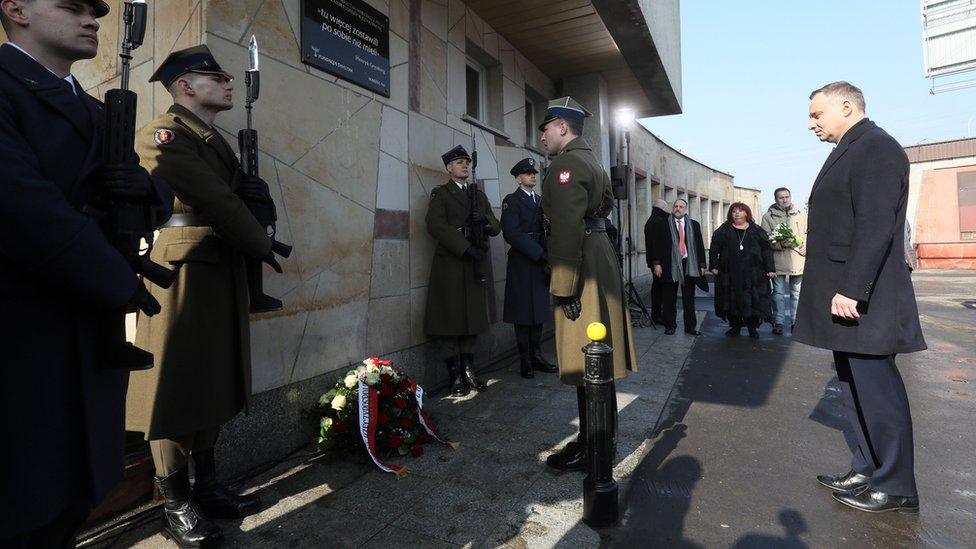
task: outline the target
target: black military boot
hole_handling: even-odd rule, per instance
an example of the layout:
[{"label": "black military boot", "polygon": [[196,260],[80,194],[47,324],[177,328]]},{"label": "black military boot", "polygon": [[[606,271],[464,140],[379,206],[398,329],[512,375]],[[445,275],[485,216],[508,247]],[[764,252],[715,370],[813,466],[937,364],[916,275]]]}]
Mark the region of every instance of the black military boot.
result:
[{"label": "black military boot", "polygon": [[577,395],[580,425],[580,429],[576,440],[570,442],[561,450],[547,457],[546,461],[547,465],[557,470],[564,471],[580,471],[585,470],[587,462],[586,453],[586,423],[585,392],[583,387],[577,387]]},{"label": "black military boot", "polygon": [[534,378],[533,365],[528,345],[523,343],[519,343],[518,346],[520,365],[520,373],[523,378],[530,379]]},{"label": "black military boot", "polygon": [[172,539],[180,548],[197,547],[214,547],[224,538],[221,529],[203,514],[192,500],[187,465],[181,469],[165,477],[154,477],[155,482],[164,501],[164,524],[161,534],[167,539]]},{"label": "black military boot", "polygon": [[485,383],[479,382],[475,375],[475,372],[473,364],[473,353],[462,353],[461,356],[462,369],[465,380],[469,386],[475,389],[479,392],[486,391],[488,386]]},{"label": "black military boot", "polygon": [[465,396],[469,394],[470,389],[464,380],[462,374],[459,356],[455,355],[446,359],[445,362],[449,371],[451,382],[451,394],[454,396]]},{"label": "black military boot", "polygon": [[532,367],[536,370],[546,373],[554,373],[558,372],[558,367],[554,364],[548,362],[542,353],[540,343],[532,343],[530,352]]},{"label": "black military boot", "polygon": [[243,496],[235,494],[217,481],[215,467],[214,450],[212,447],[204,451],[193,451],[195,470],[194,499],[209,517],[229,519],[242,518],[260,512],[260,497],[247,495]]}]

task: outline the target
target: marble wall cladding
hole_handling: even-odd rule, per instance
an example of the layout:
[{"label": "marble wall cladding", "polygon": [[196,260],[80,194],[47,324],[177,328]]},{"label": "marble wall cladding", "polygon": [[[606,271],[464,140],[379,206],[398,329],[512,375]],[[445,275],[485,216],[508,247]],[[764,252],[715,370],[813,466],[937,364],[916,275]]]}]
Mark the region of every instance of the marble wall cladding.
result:
[{"label": "marble wall cladding", "polygon": [[382,119],[380,141],[380,150],[385,153],[401,161],[406,162],[409,160],[408,135],[408,115],[398,110],[391,107],[384,107],[382,115]]},{"label": "marble wall cladding", "polygon": [[408,169],[406,163],[384,152],[380,152],[378,179],[376,195],[376,208],[392,210],[409,210],[409,188]]},{"label": "marble wall cladding", "polygon": [[434,187],[444,184],[447,178],[443,171],[439,172],[428,170],[414,166],[410,171],[410,247],[410,287],[415,288],[427,285],[431,266],[431,261],[436,244],[427,232],[426,223],[426,214],[428,209],[430,192]]},{"label": "marble wall cladding", "polygon": [[422,0],[421,7],[421,21],[424,27],[436,36],[443,41],[447,41],[448,27],[448,0]]},{"label": "marble wall cladding", "polygon": [[370,293],[371,298],[389,297],[399,295],[405,295],[409,293],[409,277],[404,274],[409,272],[410,252],[410,244],[408,240],[382,240],[378,239],[374,241],[372,271]]},{"label": "marble wall cladding", "polygon": [[374,299],[369,301],[367,336],[367,346],[368,352],[382,356],[409,347],[411,343],[410,302],[410,294]]},{"label": "marble wall cladding", "polygon": [[446,122],[447,102],[447,45],[445,41],[425,27],[420,32],[420,45],[419,96],[420,102],[419,109],[422,114],[442,123]]}]

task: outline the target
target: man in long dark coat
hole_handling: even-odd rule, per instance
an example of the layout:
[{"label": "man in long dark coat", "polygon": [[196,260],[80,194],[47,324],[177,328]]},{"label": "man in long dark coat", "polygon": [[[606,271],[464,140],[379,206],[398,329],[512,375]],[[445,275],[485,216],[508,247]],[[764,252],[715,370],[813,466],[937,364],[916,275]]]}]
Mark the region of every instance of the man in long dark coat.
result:
[{"label": "man in long dark coat", "polygon": [[651,261],[654,277],[661,280],[662,318],[666,335],[672,335],[676,332],[677,322],[677,295],[680,287],[683,310],[683,328],[685,333],[696,336],[701,334],[697,329],[697,319],[695,307],[695,291],[700,278],[704,277],[707,258],[704,247],[700,224],[688,216],[688,202],[680,198],[673,203],[672,212],[666,221],[656,226],[652,250]]},{"label": "man in long dark coat", "polygon": [[846,82],[835,82],[811,93],[809,128],[823,141],[837,144],[823,165],[811,191],[805,281],[800,297],[794,340],[833,351],[838,378],[841,382],[848,418],[858,440],[849,472],[839,475],[819,475],[818,481],[834,491],[833,498],[846,505],[869,512],[918,512],[919,505],[914,473],[912,424],[907,393],[895,363],[895,355],[925,350],[913,288],[903,254],[908,183],[909,162],[900,144],[866,117],[862,91]]},{"label": "man in long dark coat", "polygon": [[558,372],[557,367],[546,360],[541,351],[541,340],[543,324],[553,320],[548,288],[548,262],[540,197],[535,191],[537,176],[536,161],[531,158],[524,158],[509,171],[516,178],[519,188],[504,198],[502,203],[501,226],[505,240],[511,245],[508,254],[503,320],[514,325],[520,358],[520,371],[523,378],[534,378],[534,370],[550,373]]},{"label": "man in long dark coat", "polygon": [[[483,225],[486,235],[493,236],[500,234],[500,225],[491,208],[485,193],[468,181],[471,171],[471,157],[463,147],[457,146],[441,156],[450,178],[448,182],[432,190],[426,220],[428,233],[437,241],[430,273],[425,318],[425,334],[447,340],[451,348],[446,362],[452,385],[452,394],[459,397],[468,394],[471,388],[482,391],[488,387],[476,379],[473,353],[477,335],[488,329],[488,284],[490,284],[489,249],[487,241],[475,243],[465,236],[465,231],[473,223]],[[469,205],[469,192],[476,192],[477,209],[473,214]]]},{"label": "man in long dark coat", "polygon": [[96,57],[98,21],[110,8],[102,1],[80,2],[71,11],[53,0],[0,2],[0,20],[10,42],[0,46],[0,287],[0,485],[0,547],[74,547],[74,535],[91,510],[122,477],[124,451],[123,403],[126,372],[106,368],[106,347],[100,333],[113,311],[120,311],[128,303],[146,303],[148,294],[125,259],[106,239],[95,218],[85,213],[93,198],[104,197],[152,205],[161,220],[168,218],[171,193],[136,164],[108,166],[102,164],[103,105],[88,95],[70,73],[74,61]]},{"label": "man in long dark coat", "polygon": [[618,259],[607,235],[606,217],[613,208],[613,198],[609,176],[589,145],[581,136],[588,111],[569,96],[549,102],[547,115],[540,127],[543,143],[552,158],[544,183],[542,209],[550,224],[550,233],[547,241],[552,272],[550,291],[558,308],[555,313],[557,356],[561,382],[576,387],[581,429],[577,439],[547,458],[547,465],[559,470],[582,470],[586,465],[584,358],[581,348],[589,342],[585,328],[592,322],[602,322],[607,328],[606,342],[613,347],[613,379],[621,379],[637,368],[630,319]]},{"label": "man in long dark coat", "polygon": [[[647,266],[653,270],[653,258],[655,254],[655,247],[654,242],[660,226],[665,225],[670,214],[668,203],[662,199],[656,199],[653,204],[652,211],[644,225],[645,245],[645,257]],[[663,324],[663,301],[662,296],[663,284],[660,276],[652,276],[652,281],[650,294],[651,306],[651,319],[656,324]]]},{"label": "man in long dark coat", "polygon": [[[161,82],[174,98],[174,105],[137,132],[136,142],[142,165],[170,182],[176,195],[173,217],[161,231],[152,255],[156,261],[178,269],[178,278],[168,290],[153,286],[152,292],[164,307],[163,314],[138,318],[136,343],[155,354],[155,369],[131,374],[126,405],[126,423],[129,430],[142,432],[149,441],[156,470],[156,483],[164,500],[164,532],[182,545],[213,543],[221,538],[220,528],[208,519],[242,517],[259,511],[258,498],[233,494],[218,482],[213,451],[221,426],[244,409],[251,395],[248,292],[243,257],[263,258],[270,253],[271,241],[241,197],[268,192],[265,182],[243,175],[233,150],[212,125],[217,114],[233,107],[231,76],[223,71],[205,45],[172,52],[150,79]],[[196,480],[190,493],[188,462],[192,455]]]}]

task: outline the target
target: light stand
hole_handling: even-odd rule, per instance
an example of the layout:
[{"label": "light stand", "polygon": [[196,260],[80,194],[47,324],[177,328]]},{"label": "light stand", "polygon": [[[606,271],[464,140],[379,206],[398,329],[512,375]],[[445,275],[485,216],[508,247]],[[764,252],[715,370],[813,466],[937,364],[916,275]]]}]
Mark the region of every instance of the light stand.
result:
[{"label": "light stand", "polygon": [[625,239],[621,233],[623,229],[621,217],[622,203],[622,193],[616,193],[618,238],[617,243],[617,252],[621,267],[623,269],[623,243],[626,242],[627,276],[624,290],[631,313],[631,324],[636,327],[656,327],[647,308],[633,284],[633,253],[635,249],[633,242],[633,222],[632,198],[630,192],[634,171],[631,164],[630,151],[629,111],[621,111],[618,115],[618,124],[623,128],[624,138],[621,143],[621,154],[623,166],[622,172],[623,186],[628,197],[628,214],[627,233]]}]

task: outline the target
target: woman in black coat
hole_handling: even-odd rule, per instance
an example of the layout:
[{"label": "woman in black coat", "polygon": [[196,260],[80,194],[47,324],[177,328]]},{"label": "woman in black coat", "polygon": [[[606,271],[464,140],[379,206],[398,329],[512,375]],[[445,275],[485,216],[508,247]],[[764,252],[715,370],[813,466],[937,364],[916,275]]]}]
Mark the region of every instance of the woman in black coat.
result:
[{"label": "woman in black coat", "polygon": [[715,291],[715,312],[721,318],[728,321],[731,327],[725,335],[738,336],[743,325],[747,326],[750,337],[759,338],[757,328],[762,321],[771,318],[771,296],[770,279],[775,276],[774,261],[768,235],[760,226],[754,223],[750,207],[740,202],[731,205],[725,222],[713,233],[709,255],[709,265],[716,276]]}]

